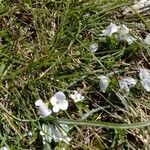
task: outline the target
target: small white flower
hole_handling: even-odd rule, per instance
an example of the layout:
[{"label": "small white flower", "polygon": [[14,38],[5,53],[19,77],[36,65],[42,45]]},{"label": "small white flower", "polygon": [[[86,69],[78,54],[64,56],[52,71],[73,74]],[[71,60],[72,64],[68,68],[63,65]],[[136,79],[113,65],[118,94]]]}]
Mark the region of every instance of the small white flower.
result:
[{"label": "small white flower", "polygon": [[60,124],[59,126],[55,126],[50,124],[45,125],[44,123],[42,126],[42,130],[40,131],[40,135],[41,135],[43,139],[43,143],[45,144],[48,143],[46,142],[51,143],[52,138],[55,142],[59,142],[63,141],[67,143],[68,145],[71,140],[72,139],[68,137],[67,133],[69,132],[69,128],[68,125]]},{"label": "small white flower", "polygon": [[141,83],[144,89],[148,92],[150,92],[150,76],[149,78],[141,80]]},{"label": "small white flower", "polygon": [[110,36],[114,33],[118,34],[116,36],[116,38],[120,41],[126,41],[129,43],[127,44],[132,44],[136,39],[129,35],[129,28],[127,28],[124,24],[120,26],[116,26],[115,24],[111,23],[104,31],[103,29],[101,36]]},{"label": "small white flower", "polygon": [[67,101],[65,96],[64,93],[60,92],[58,92],[52,97],[51,97],[50,101],[53,107],[53,112],[57,113],[58,112],[61,110],[67,110],[68,106],[68,101]]},{"label": "small white flower", "polygon": [[143,68],[141,69],[140,70],[139,76],[141,80],[141,83],[144,89],[148,92],[150,92],[150,70]]},{"label": "small white flower", "polygon": [[74,91],[74,94],[70,94],[70,96],[74,101],[75,103],[80,102],[82,102],[83,101],[85,97],[81,95],[78,91]]},{"label": "small white flower", "polygon": [[89,48],[90,52],[93,53],[97,51],[98,49],[98,44],[96,43],[94,43],[90,45]]},{"label": "small white flower", "polygon": [[8,148],[7,147],[4,147],[0,148],[0,150],[8,150]]},{"label": "small white flower", "polygon": [[150,70],[143,68],[141,68],[140,71],[139,76],[141,80],[146,79],[150,77]]},{"label": "small white flower", "polygon": [[101,75],[100,78],[100,88],[103,93],[105,93],[108,86],[110,82],[110,80],[107,76]]},{"label": "small white flower", "polygon": [[127,77],[123,78],[123,79],[118,81],[121,89],[125,90],[127,93],[128,95],[130,91],[130,87],[131,88],[135,86],[137,81],[131,77]]},{"label": "small white flower", "polygon": [[38,115],[39,113],[40,117],[44,117],[43,118],[48,116],[53,112],[49,109],[48,109],[47,105],[40,99],[36,101],[35,102],[35,106],[36,106],[38,110]]},{"label": "small white flower", "polygon": [[144,40],[144,41],[146,44],[150,44],[150,33],[149,33]]},{"label": "small white flower", "polygon": [[101,36],[111,36],[112,34],[117,32],[120,27],[115,25],[116,24],[111,23],[105,30],[102,30],[102,32]]},{"label": "small white flower", "polygon": [[129,35],[129,28],[127,28],[124,24],[122,25],[121,25],[117,32],[117,39],[120,41],[126,41],[129,43],[127,44],[132,44],[136,39]]}]

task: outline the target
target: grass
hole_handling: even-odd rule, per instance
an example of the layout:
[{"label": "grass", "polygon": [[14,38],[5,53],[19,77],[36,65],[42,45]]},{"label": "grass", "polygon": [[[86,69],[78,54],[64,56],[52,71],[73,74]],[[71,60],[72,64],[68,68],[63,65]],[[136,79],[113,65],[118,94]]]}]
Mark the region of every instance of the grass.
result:
[{"label": "grass", "polygon": [[[39,120],[37,110],[33,102],[40,98],[47,103],[56,91],[62,90],[66,95],[69,102],[69,109],[65,112],[61,112],[53,116],[55,123],[59,117],[58,122],[70,123],[72,128],[68,134],[72,139],[69,145],[64,143],[51,143],[52,149],[79,149],[83,150],[114,149],[143,149],[147,150],[150,149],[150,132],[149,123],[145,124],[150,119],[150,95],[143,90],[139,82],[137,86],[132,89],[128,97],[123,97],[124,93],[119,88],[117,84],[118,79],[124,76],[131,76],[138,79],[138,69],[143,66],[149,68],[150,53],[149,48],[140,40],[131,45],[124,43],[119,43],[113,38],[108,38],[106,41],[100,38],[101,31],[107,27],[112,22],[118,24],[125,24],[131,29],[131,34],[144,38],[149,31],[150,17],[138,14],[129,16],[121,14],[125,6],[129,6],[134,2],[127,0],[118,0],[114,1],[102,0],[82,0],[78,1],[74,0],[19,0],[7,1],[2,0],[0,3],[0,67],[0,115],[0,147],[6,146],[13,150],[32,149],[43,150],[42,138],[39,133],[41,124],[46,120]],[[99,83],[99,76],[108,74],[112,73],[110,86],[105,94],[100,92]],[[68,96],[72,91],[77,89],[81,91],[85,97],[85,101],[81,104],[75,104]],[[91,54],[88,49],[93,42],[99,43],[99,49],[95,54]],[[26,136],[27,131],[31,131],[33,136]],[[125,124],[126,129],[121,129],[120,124]],[[143,122],[142,128],[138,128],[139,123]],[[93,127],[95,122],[97,121],[96,127]],[[133,122],[134,128],[130,129]],[[112,128],[108,128],[109,122]],[[49,118],[46,122],[52,120]],[[104,126],[102,121],[106,122]]]}]

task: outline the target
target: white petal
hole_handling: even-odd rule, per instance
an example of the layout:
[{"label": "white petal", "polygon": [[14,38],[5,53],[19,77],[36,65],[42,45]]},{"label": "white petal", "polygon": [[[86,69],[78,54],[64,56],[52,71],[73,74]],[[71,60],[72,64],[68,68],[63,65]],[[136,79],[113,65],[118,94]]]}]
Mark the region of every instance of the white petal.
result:
[{"label": "white petal", "polygon": [[82,101],[86,98],[83,96],[81,96],[80,99]]},{"label": "white petal", "polygon": [[127,95],[129,94],[130,88],[135,86],[137,81],[131,77],[127,77],[123,78],[123,79],[118,81],[119,83],[120,88],[124,90],[125,90]]},{"label": "white petal", "polygon": [[150,70],[143,68],[141,68],[140,71],[139,76],[141,80],[146,79],[150,77]]},{"label": "white petal", "polygon": [[130,90],[126,82],[125,82],[121,80],[118,81],[119,83],[120,88],[126,91],[127,92],[131,91]]},{"label": "white petal", "polygon": [[149,33],[144,40],[144,41],[146,44],[150,44],[150,33]]},{"label": "white petal", "polygon": [[38,107],[38,112],[41,117],[46,117],[50,115],[52,113],[51,110],[46,107],[46,106],[47,105]]},{"label": "white petal", "polygon": [[60,108],[59,105],[55,105],[53,108],[53,112],[55,112],[55,113],[59,112]]},{"label": "white petal", "polygon": [[68,101],[67,100],[63,100],[60,104],[59,106],[61,110],[67,110],[68,106]]},{"label": "white petal", "polygon": [[112,34],[117,32],[120,27],[116,26],[115,24],[111,23],[106,29],[102,31],[102,35],[105,36],[111,36]]},{"label": "white petal", "polygon": [[141,80],[141,83],[144,89],[148,92],[150,92],[150,76],[149,78]]},{"label": "white petal", "polygon": [[45,105],[43,101],[40,99],[35,101],[35,106],[37,106],[37,107]]},{"label": "white petal", "polygon": [[105,93],[108,86],[110,82],[110,79],[108,77],[101,75],[100,78],[100,88],[103,93]]},{"label": "white petal", "polygon": [[133,78],[131,77],[126,77],[122,80],[130,87],[134,87],[135,86],[137,81]]},{"label": "white petal", "polygon": [[65,100],[65,98],[66,98],[64,93],[60,91],[61,92],[57,92],[54,96],[56,99],[61,100]]},{"label": "white petal", "polygon": [[75,99],[75,94],[70,94],[70,96],[74,101]]},{"label": "white petal", "polygon": [[97,51],[99,46],[98,45],[97,43],[94,43],[90,45],[89,48],[90,52],[93,53]]},{"label": "white petal", "polygon": [[8,150],[8,148],[7,147],[4,147],[0,148],[0,150]]},{"label": "white petal", "polygon": [[53,106],[57,105],[58,100],[57,99],[54,95],[52,98],[51,96],[50,102],[52,105]]}]

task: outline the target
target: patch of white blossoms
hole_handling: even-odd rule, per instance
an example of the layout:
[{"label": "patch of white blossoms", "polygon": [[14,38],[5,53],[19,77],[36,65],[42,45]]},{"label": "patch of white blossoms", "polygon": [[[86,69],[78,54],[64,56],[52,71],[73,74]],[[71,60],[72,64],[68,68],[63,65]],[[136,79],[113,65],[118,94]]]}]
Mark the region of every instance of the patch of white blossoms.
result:
[{"label": "patch of white blossoms", "polygon": [[74,94],[70,94],[70,96],[74,101],[75,103],[80,102],[82,102],[83,101],[85,97],[81,95],[78,91],[74,91]]},{"label": "patch of white blossoms", "polygon": [[110,25],[104,30],[102,30],[102,32],[101,36],[111,36],[115,33],[116,33],[116,37],[118,40],[119,41],[126,41],[129,43],[127,44],[132,44],[136,39],[129,35],[129,28],[127,28],[124,24],[119,26],[114,25],[116,24],[110,23]]},{"label": "patch of white blossoms", "polygon": [[128,95],[130,91],[130,87],[131,88],[135,86],[137,81],[133,78],[131,77],[126,77],[118,81],[119,83],[120,88],[126,91],[126,92]]},{"label": "patch of white blossoms", "polygon": [[105,93],[108,86],[110,82],[110,79],[106,76],[102,75],[98,78],[100,78],[100,82],[99,85],[100,83],[100,88],[103,93]]},{"label": "patch of white blossoms", "polygon": [[52,104],[53,108],[53,112],[57,113],[58,112],[61,110],[67,110],[68,106],[68,100],[67,102],[66,97],[64,93],[62,92],[57,92],[52,98],[51,96],[50,103]]},{"label": "patch of white blossoms", "polygon": [[141,68],[140,71],[139,75],[141,82],[142,85],[144,89],[148,92],[150,92],[150,70],[143,68]]},{"label": "patch of white blossoms", "polygon": [[49,108],[48,110],[48,106],[40,99],[36,101],[35,102],[35,106],[36,106],[38,110],[38,115],[39,113],[40,117],[44,117],[42,118],[49,116],[52,112]]},{"label": "patch of white blossoms", "polygon": [[40,132],[40,136],[41,135],[43,139],[43,143],[45,144],[47,143],[51,143],[52,140],[56,141],[54,142],[59,142],[63,141],[68,144],[69,144],[69,143],[71,140],[70,136],[69,138],[67,134],[69,132],[69,128],[68,125],[62,124],[58,125],[60,126],[56,126],[49,124],[44,124],[43,123],[42,128]]}]

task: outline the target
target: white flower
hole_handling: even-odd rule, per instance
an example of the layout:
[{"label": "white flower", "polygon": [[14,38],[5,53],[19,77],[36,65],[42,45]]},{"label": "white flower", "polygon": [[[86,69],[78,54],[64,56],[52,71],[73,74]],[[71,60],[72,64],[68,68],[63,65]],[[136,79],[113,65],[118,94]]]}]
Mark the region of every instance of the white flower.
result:
[{"label": "white flower", "polygon": [[63,141],[67,143],[68,145],[71,140],[72,139],[68,137],[67,134],[69,131],[69,127],[67,125],[61,124],[59,126],[55,126],[50,124],[45,125],[47,124],[43,124],[42,126],[42,130],[40,131],[40,135],[41,135],[43,139],[43,143],[45,144],[48,143],[46,142],[51,143],[52,138],[55,142],[59,142]]},{"label": "white flower", "polygon": [[150,92],[150,76],[149,78],[141,80],[141,83],[144,89],[148,92]]},{"label": "white flower", "polygon": [[103,93],[105,93],[108,86],[110,82],[110,80],[107,76],[101,75],[100,78],[100,88]]},{"label": "white flower", "polygon": [[83,101],[85,97],[81,95],[78,91],[74,91],[74,94],[70,94],[70,96],[74,101],[75,103],[80,102],[82,102]]},{"label": "white flower", "polygon": [[140,71],[139,76],[141,80],[146,79],[150,77],[150,70],[143,68],[141,68]]},{"label": "white flower", "polygon": [[124,24],[122,25],[121,25],[117,32],[117,39],[120,41],[126,41],[129,43],[127,44],[132,44],[136,39],[129,35],[129,28],[127,28]]},{"label": "white flower", "polygon": [[141,80],[141,83],[144,89],[148,92],[150,92],[150,70],[143,68],[141,69],[140,70],[139,76]]},{"label": "white flower", "polygon": [[150,44],[150,33],[149,33],[144,40],[144,41],[146,44]]},{"label": "white flower", "polygon": [[103,29],[101,36],[111,36],[112,34],[117,32],[120,27],[115,25],[116,24],[111,23],[104,31]]},{"label": "white flower", "polygon": [[129,94],[130,88],[134,87],[135,86],[137,81],[131,77],[127,77],[123,78],[123,79],[118,81],[121,89],[125,90],[127,93],[128,94]]},{"label": "white flower", "polygon": [[58,92],[52,97],[51,97],[50,101],[53,107],[53,112],[55,112],[56,113],[60,111],[58,110],[67,110],[68,106],[68,101],[67,101],[65,96],[64,93],[60,92]]},{"label": "white flower", "polygon": [[36,101],[35,102],[35,106],[37,107],[39,115],[41,116],[39,117],[47,117],[48,116],[53,112],[49,109],[48,109],[47,105],[40,99]]},{"label": "white flower", "polygon": [[8,148],[7,147],[4,147],[0,148],[0,150],[8,150]]},{"label": "white flower", "polygon": [[114,33],[118,34],[116,36],[116,38],[120,41],[126,41],[129,43],[127,44],[132,44],[136,39],[129,35],[129,28],[127,28],[124,24],[120,26],[116,26],[115,24],[111,23],[104,31],[103,29],[101,36],[110,36]]},{"label": "white flower", "polygon": [[96,43],[94,43],[90,45],[89,48],[90,52],[93,53],[97,51],[98,49],[98,44]]}]

